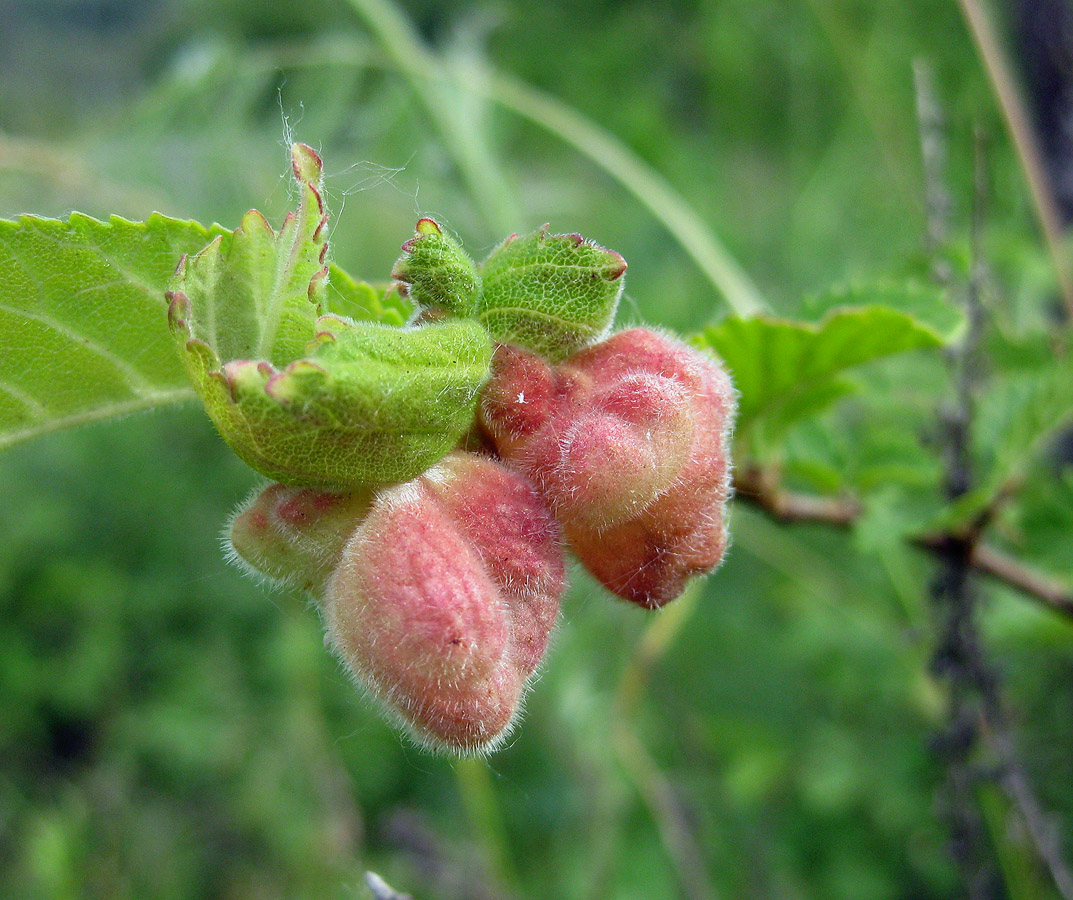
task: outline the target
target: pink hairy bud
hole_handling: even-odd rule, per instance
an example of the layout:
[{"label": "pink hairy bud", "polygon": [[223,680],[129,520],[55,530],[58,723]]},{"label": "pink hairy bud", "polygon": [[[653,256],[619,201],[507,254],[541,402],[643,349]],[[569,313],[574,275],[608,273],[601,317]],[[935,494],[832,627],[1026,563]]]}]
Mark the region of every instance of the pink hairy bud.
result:
[{"label": "pink hairy bud", "polygon": [[672,483],[688,454],[693,432],[689,384],[682,382],[681,373],[659,365],[646,369],[647,359],[636,359],[629,368],[621,366],[620,354],[632,352],[623,339],[639,332],[628,332],[569,358],[554,370],[540,358],[513,347],[499,347],[493,360],[493,376],[482,397],[481,417],[503,459],[534,480],[562,523],[606,526],[644,508]]},{"label": "pink hairy bud", "polygon": [[614,593],[648,608],[657,607],[679,595],[690,577],[710,570],[720,563],[726,546],[725,505],[729,490],[729,436],[735,407],[734,390],[720,362],[656,332],[633,328],[575,354],[553,369],[541,359],[512,347],[499,347],[493,360],[493,376],[482,397],[481,419],[503,459],[535,482],[563,525],[572,549],[591,572]]},{"label": "pink hairy bud", "polygon": [[490,751],[508,735],[527,684],[543,657],[566,583],[560,529],[534,488],[522,477],[490,459],[460,452],[451,454],[416,480],[379,491],[366,518],[351,536],[326,590],[324,611],[332,643],[361,684],[426,745],[462,753]]},{"label": "pink hairy bud", "polygon": [[372,496],[370,491],[335,492],[321,489],[272,484],[248,498],[232,516],[228,537],[233,558],[272,580],[319,594],[338,561],[344,545],[371,503]]}]

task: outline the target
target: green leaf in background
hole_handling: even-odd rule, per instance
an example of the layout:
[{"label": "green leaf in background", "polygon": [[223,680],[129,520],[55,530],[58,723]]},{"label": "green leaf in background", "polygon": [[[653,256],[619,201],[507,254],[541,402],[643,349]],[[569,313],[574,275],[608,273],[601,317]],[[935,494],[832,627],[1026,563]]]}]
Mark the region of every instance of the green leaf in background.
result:
[{"label": "green leaf in background", "polygon": [[[460,320],[408,329],[387,326],[376,320],[401,317],[401,308],[390,305],[373,289],[324,264],[328,239],[321,192],[322,161],[308,146],[292,145],[292,166],[301,196],[296,213],[289,214],[277,234],[257,211],[248,212],[229,240],[219,237],[180,265],[169,291],[169,319],[185,368],[217,429],[240,458],[261,473],[280,482],[348,488],[357,485],[409,480],[444,456],[471,425],[477,394],[487,376],[492,342],[477,322]],[[365,321],[332,315],[323,316],[326,283],[334,274],[335,302]]]},{"label": "green leaf in background", "polygon": [[1043,464],[1058,437],[1073,425],[1073,370],[1067,357],[1046,337],[1024,340],[992,339],[988,346],[996,351],[987,357],[997,368],[979,394],[974,421],[972,448],[979,475],[971,491],[929,517],[921,517],[920,533],[956,533],[971,526],[1009,492],[1014,491],[1019,499],[1025,494],[1024,484],[1038,478],[1049,483],[1055,480],[1054,466]]},{"label": "green leaf in background", "polygon": [[986,403],[979,410],[974,441],[978,455],[985,467],[986,480],[996,485],[1023,478],[1027,470],[1044,450],[1049,447],[1058,433],[1073,424],[1073,370],[1067,358],[1058,357],[1046,368],[1034,373],[1003,377],[988,387]]},{"label": "green leaf in background", "polygon": [[329,266],[329,276],[326,290],[323,298],[326,312],[347,317],[356,321],[377,322],[386,325],[400,327],[406,323],[413,309],[412,304],[390,285],[374,286],[355,279],[332,262]]},{"label": "green leaf in background", "polygon": [[916,323],[942,337],[946,343],[958,334],[965,318],[959,308],[949,300],[944,290],[934,285],[911,280],[878,280],[835,285],[824,291],[806,296],[801,303],[801,317],[810,321],[818,322],[832,312],[852,308],[877,306],[900,312],[913,319]]},{"label": "green leaf in background", "polygon": [[513,235],[496,248],[479,268],[483,286],[477,316],[497,341],[517,343],[555,361],[560,361],[576,349],[600,338],[611,325],[622,290],[626,263],[621,255],[584,239],[579,234],[549,235],[545,226],[531,234],[520,237]]},{"label": "green leaf in background", "polygon": [[1018,487],[1025,481],[1061,432],[1073,425],[1073,371],[1065,357],[1054,357],[1050,365],[1035,372],[995,377],[986,392],[986,403],[979,404],[972,443],[982,476],[974,489],[946,511],[941,521],[930,523],[928,527],[955,531],[975,519],[1009,488]]},{"label": "green leaf in background", "polygon": [[165,289],[182,254],[193,253],[215,236],[221,240],[222,230],[155,214],[143,223],[114,217],[105,223],[76,213],[64,220],[25,216],[13,221],[0,221],[0,390],[0,447],[64,428],[194,398],[167,331]]},{"label": "green leaf in background", "polygon": [[815,306],[827,309],[820,322],[795,321],[767,316],[730,317],[694,336],[695,345],[716,351],[728,364],[741,395],[738,425],[738,436],[750,436],[760,429],[769,440],[781,436],[790,425],[822,411],[855,388],[842,374],[851,368],[898,353],[941,346],[952,337],[961,321],[957,313],[942,315],[936,303],[929,305],[923,294],[909,293],[911,311],[875,304],[851,307],[837,305],[831,297]]}]

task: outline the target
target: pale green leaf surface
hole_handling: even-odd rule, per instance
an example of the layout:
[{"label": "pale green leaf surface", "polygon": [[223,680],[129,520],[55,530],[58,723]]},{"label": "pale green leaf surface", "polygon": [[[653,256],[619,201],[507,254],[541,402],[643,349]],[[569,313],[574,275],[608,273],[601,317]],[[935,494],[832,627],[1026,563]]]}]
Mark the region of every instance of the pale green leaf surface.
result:
[{"label": "pale green leaf surface", "polygon": [[[478,392],[487,377],[492,345],[485,328],[469,319],[402,330],[379,321],[401,310],[387,305],[377,291],[325,265],[327,223],[320,192],[321,160],[309,147],[293,145],[291,158],[300,196],[298,208],[276,233],[256,210],[247,214],[229,242],[218,238],[179,267],[170,290],[169,320],[184,366],[217,429],[235,453],[254,469],[279,482],[343,488],[411,479],[447,453],[471,426]],[[320,316],[327,296],[359,316],[359,321],[334,315]],[[334,291],[324,291],[334,277]]]},{"label": "pale green leaf surface", "polygon": [[288,483],[340,487],[409,480],[445,456],[472,424],[478,393],[487,377],[492,348],[487,332],[474,321],[454,320],[406,330],[326,316],[316,321],[318,336],[308,355],[280,369],[254,360],[232,362],[221,372],[206,345],[192,341],[188,352],[207,411],[231,447],[248,465],[272,479]]},{"label": "pale green leaf surface", "polygon": [[518,344],[558,362],[575,350],[602,337],[610,329],[622,290],[626,264],[621,255],[585,240],[578,234],[560,235],[548,234],[546,226],[530,235],[510,237],[494,251],[479,268],[482,290],[476,317],[497,341]]},{"label": "pale green leaf surface", "polygon": [[165,289],[181,256],[195,252],[222,230],[155,214],[140,224],[115,217],[105,222],[74,213],[66,221],[25,216],[0,225],[0,447],[70,426],[194,398],[167,330]]}]

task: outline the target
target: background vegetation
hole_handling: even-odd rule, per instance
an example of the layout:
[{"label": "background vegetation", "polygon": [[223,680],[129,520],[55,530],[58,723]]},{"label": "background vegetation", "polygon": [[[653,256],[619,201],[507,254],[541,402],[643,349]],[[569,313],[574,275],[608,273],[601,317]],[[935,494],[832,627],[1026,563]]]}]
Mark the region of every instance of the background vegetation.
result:
[{"label": "background vegetation", "polygon": [[[964,895],[949,827],[948,683],[933,666],[940,637],[930,587],[936,561],[900,540],[905,521],[926,522],[943,499],[937,409],[950,392],[942,358],[934,352],[873,367],[860,375],[866,390],[754,452],[798,490],[866,498],[856,529],[777,524],[751,504],[734,505],[734,547],[723,570],[655,618],[610,599],[578,570],[548,664],[513,743],[485,763],[436,758],[403,743],[357,695],[323,645],[319,621],[300,597],[268,592],[222,562],[218,538],[227,513],[257,482],[194,407],[131,418],[25,443],[0,456],[0,894],[13,898],[348,898],[365,896],[360,874],[370,867],[419,898],[944,898]],[[990,366],[982,388],[976,460],[987,473],[1015,473],[1019,499],[996,513],[993,539],[1053,575],[1069,574],[1073,480],[1064,457],[1014,414],[1032,407],[1027,387],[1061,365],[1057,295],[1024,180],[984,70],[955,3],[713,0],[382,5],[371,0],[0,1],[0,215],[85,213],[145,218],[151,210],[233,226],[250,205],[279,217],[288,205],[285,148],[292,137],[318,147],[326,158],[335,260],[368,280],[385,279],[418,214],[436,214],[480,257],[506,234],[550,223],[620,250],[631,264],[621,318],[694,332],[728,312],[721,287],[798,316],[807,296],[843,282],[905,284],[932,271],[912,65],[925,65],[945,115],[952,234],[940,250],[954,301],[982,258]],[[1002,585],[988,584],[979,610],[982,647],[997,672],[1022,766],[1066,845],[1073,806],[1073,628],[1069,618]],[[1059,897],[1019,815],[991,780],[972,786],[1001,878],[1001,897]],[[979,240],[969,238],[978,159],[987,177]],[[686,201],[683,208],[660,206],[664,182]]]}]

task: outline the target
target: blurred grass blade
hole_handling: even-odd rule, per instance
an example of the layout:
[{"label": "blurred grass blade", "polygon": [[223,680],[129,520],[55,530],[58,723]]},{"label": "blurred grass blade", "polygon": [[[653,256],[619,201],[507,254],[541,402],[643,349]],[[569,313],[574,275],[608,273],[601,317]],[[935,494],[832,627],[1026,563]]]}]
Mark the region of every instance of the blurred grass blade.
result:
[{"label": "blurred grass blade", "polygon": [[459,165],[484,210],[493,210],[492,220],[504,214],[498,200],[505,188],[489,193],[499,170],[473,145],[475,130],[458,125],[435,85],[446,82],[470,93],[486,93],[489,99],[536,124],[581,152],[633,194],[673,235],[737,315],[752,315],[767,308],[757,288],[698,214],[667,181],[611,133],[567,105],[517,79],[497,72],[469,57],[459,71],[429,51],[393,4],[384,0],[349,0],[350,4],[376,34],[394,65],[410,78],[434,121],[451,145]]},{"label": "blurred grass blade", "polygon": [[14,221],[0,221],[0,398],[0,448],[60,429],[194,398],[168,330],[164,291],[182,255],[196,252],[222,230],[155,214],[143,223],[113,217],[107,223],[74,213],[67,221],[26,216]]},{"label": "blurred grass blade", "polygon": [[960,9],[978,50],[982,64],[994,91],[996,99],[1015,147],[1047,248],[1052,260],[1067,315],[1073,319],[1073,272],[1067,248],[1063,246],[1061,218],[1054,199],[1040,148],[1027,110],[987,12],[977,0],[958,0]]},{"label": "blurred grass blade", "polygon": [[516,227],[516,214],[498,164],[486,142],[482,140],[483,129],[474,125],[475,115],[460,116],[456,111],[461,106],[452,100],[451,91],[455,82],[435,77],[446,65],[427,48],[395,5],[385,0],[349,0],[350,5],[377,37],[394,66],[406,76],[444,139],[487,222],[495,231],[509,232]]},{"label": "blurred grass blade", "polygon": [[402,894],[396,891],[384,881],[382,877],[375,873],[370,871],[365,874],[365,882],[371,893],[374,900],[413,900],[410,894]]},{"label": "blurred grass blade", "polygon": [[498,73],[489,73],[485,86],[495,101],[560,138],[596,163],[638,199],[667,229],[694,261],[736,314],[744,316],[758,313],[767,308],[760,292],[707,225],[668,182],[610,132],[589,120],[567,105],[513,77]]}]

